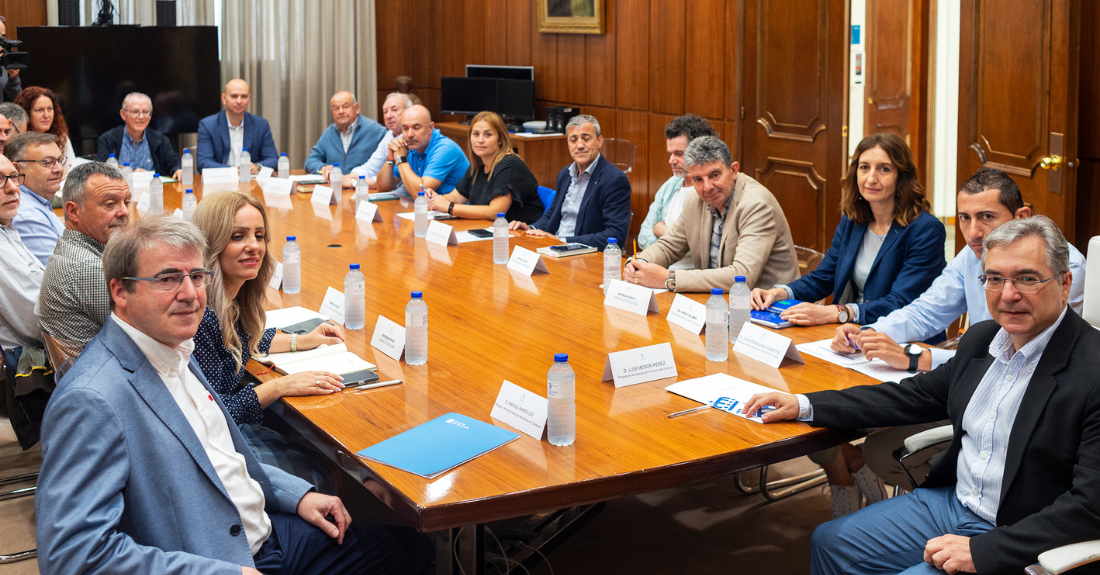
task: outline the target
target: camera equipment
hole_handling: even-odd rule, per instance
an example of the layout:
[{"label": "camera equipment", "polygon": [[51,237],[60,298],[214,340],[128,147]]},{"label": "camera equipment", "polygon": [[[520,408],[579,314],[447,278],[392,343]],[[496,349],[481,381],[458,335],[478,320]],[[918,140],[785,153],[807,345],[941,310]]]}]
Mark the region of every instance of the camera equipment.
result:
[{"label": "camera equipment", "polygon": [[0,47],[2,47],[4,54],[0,58],[0,68],[24,70],[28,68],[29,64],[29,53],[25,52],[14,52],[13,50],[19,47],[23,42],[19,40],[9,39],[0,34]]}]

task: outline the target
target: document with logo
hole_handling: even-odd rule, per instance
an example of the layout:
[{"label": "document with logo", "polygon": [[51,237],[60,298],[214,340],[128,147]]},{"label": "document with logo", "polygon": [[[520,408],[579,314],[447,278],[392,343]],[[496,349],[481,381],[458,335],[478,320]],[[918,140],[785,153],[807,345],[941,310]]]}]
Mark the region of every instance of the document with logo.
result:
[{"label": "document with logo", "polygon": [[360,457],[431,479],[435,478],[466,462],[519,438],[520,434],[456,413],[448,413],[358,452]]},{"label": "document with logo", "polygon": [[746,415],[741,413],[747,401],[754,395],[758,393],[770,393],[778,390],[746,381],[723,373],[719,373],[676,383],[664,388],[668,391],[755,422],[762,423],[760,416],[769,409],[763,409],[753,414]]}]

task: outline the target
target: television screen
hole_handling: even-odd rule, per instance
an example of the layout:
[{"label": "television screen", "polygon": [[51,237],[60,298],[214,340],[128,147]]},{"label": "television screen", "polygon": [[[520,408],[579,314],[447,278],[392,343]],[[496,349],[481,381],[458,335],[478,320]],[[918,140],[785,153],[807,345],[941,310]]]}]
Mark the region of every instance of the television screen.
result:
[{"label": "television screen", "polygon": [[520,119],[532,119],[534,115],[534,82],[527,80],[513,80],[490,78],[442,77],[441,82],[441,111],[446,114],[461,114],[474,115],[482,111],[492,111],[504,117]]},{"label": "television screen", "polygon": [[169,27],[112,26],[108,27],[21,27],[17,30],[23,43],[19,50],[30,53],[30,67],[20,73],[24,87],[37,85],[51,89],[58,95],[70,134],[79,155],[81,149],[74,141],[94,139],[111,128],[123,123],[119,113],[124,96],[131,92],[144,92],[153,100],[153,116],[150,127],[167,134],[196,133],[199,120],[222,109],[217,27],[211,26]]},{"label": "television screen", "polygon": [[471,78],[496,78],[535,81],[533,66],[504,66],[476,65],[466,64],[466,77]]}]

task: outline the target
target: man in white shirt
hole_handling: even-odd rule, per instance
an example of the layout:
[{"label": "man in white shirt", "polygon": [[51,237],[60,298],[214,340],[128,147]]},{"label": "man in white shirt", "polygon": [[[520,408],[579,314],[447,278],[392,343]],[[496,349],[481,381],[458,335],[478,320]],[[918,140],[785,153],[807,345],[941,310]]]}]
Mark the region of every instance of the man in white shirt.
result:
[{"label": "man in white shirt", "polygon": [[42,426],[43,462],[36,501],[40,569],[45,573],[158,573],[179,572],[241,574],[274,573],[420,573],[431,560],[421,538],[383,526],[352,524],[340,498],[315,493],[309,484],[278,469],[258,463],[192,356],[193,339],[206,307],[206,291],[214,272],[202,268],[205,239],[193,224],[171,218],[145,218],[113,236],[104,253],[104,271],[112,298],[112,313],[101,332],[88,345],[57,388],[46,411]]},{"label": "man in white shirt", "polygon": [[21,192],[19,184],[20,176],[13,165],[6,157],[0,156],[0,248],[0,345],[6,354],[20,347],[41,347],[41,332],[34,311],[44,272],[44,266],[23,243],[16,227],[13,222],[20,208]]},{"label": "man in white shirt", "polygon": [[[383,137],[366,163],[356,166],[351,172],[343,176],[342,187],[347,188],[354,188],[360,176],[365,178],[370,189],[377,189],[377,176],[383,166],[389,153],[389,144],[396,137],[401,136],[401,117],[405,110],[414,104],[407,94],[395,92],[387,96],[382,107],[382,112],[385,125],[388,131]],[[406,196],[410,195],[405,191],[403,182],[399,182],[393,192]]]}]

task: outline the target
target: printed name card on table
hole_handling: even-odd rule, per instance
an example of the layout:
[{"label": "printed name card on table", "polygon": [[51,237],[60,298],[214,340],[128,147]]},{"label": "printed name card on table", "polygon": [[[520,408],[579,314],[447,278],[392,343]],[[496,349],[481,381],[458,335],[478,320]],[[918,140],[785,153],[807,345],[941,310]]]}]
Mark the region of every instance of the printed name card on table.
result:
[{"label": "printed name card on table", "polygon": [[431,220],[428,226],[426,238],[427,242],[445,246],[458,244],[456,235],[452,226],[440,222],[435,220]]},{"label": "printed name card on table", "polygon": [[606,361],[602,381],[613,379],[616,388],[677,376],[677,372],[670,342],[639,348],[610,353]]},{"label": "printed name card on table", "polygon": [[223,168],[208,168],[202,171],[202,182],[204,185],[215,184],[223,184],[228,183],[235,184],[239,182],[238,168],[234,167],[227,167]]},{"label": "printed name card on table", "polygon": [[151,202],[151,194],[147,193],[142,193],[136,204],[138,212],[143,215],[148,214]]},{"label": "printed name card on table", "polygon": [[277,178],[270,178],[263,182],[262,186],[265,197],[270,196],[287,196],[296,193],[296,184],[293,180]]},{"label": "printed name card on table", "polygon": [[798,363],[805,363],[791,339],[748,322],[745,322],[733,348],[735,352],[743,354],[762,362],[774,368],[778,368],[784,358],[789,358]]},{"label": "printed name card on table", "polygon": [[659,312],[655,294],[651,289],[619,280],[612,280],[611,289],[606,293],[604,304],[641,315],[646,315],[651,311],[655,313]]},{"label": "printed name card on table", "polygon": [[343,293],[329,286],[319,311],[322,314],[342,325],[344,321],[345,297]]},{"label": "printed name card on table", "polygon": [[406,332],[405,328],[388,319],[381,315],[379,315],[372,338],[371,345],[396,361],[400,361],[404,349]]},{"label": "printed name card on table", "polygon": [[338,202],[334,197],[334,191],[331,187],[320,185],[314,186],[311,202],[315,204],[324,205],[334,204]]},{"label": "printed name card on table", "polygon": [[508,268],[530,277],[536,271],[544,273],[549,273],[548,268],[539,254],[517,245],[513,250],[512,254],[507,265]]},{"label": "printed name card on table", "polygon": [[548,402],[546,398],[520,387],[504,379],[503,384],[494,404],[490,416],[541,442],[547,420]]},{"label": "printed name card on table", "polygon": [[280,262],[276,262],[275,270],[269,282],[269,287],[275,290],[279,290],[280,289],[284,273],[284,265]]},{"label": "printed name card on table", "polygon": [[667,320],[671,323],[679,326],[697,335],[701,333],[705,327],[706,321],[706,308],[705,304],[698,302],[680,294],[676,294],[673,303],[667,316]]},{"label": "printed name card on table", "polygon": [[267,167],[262,167],[259,171],[255,178],[262,188],[269,179],[270,179],[273,172],[273,168]]},{"label": "printed name card on table", "polygon": [[149,189],[151,185],[151,181],[155,172],[147,171],[134,171],[132,177],[133,185],[135,189]]},{"label": "printed name card on table", "polygon": [[370,223],[381,222],[382,218],[378,209],[378,206],[368,201],[361,201],[356,211],[355,218],[359,220]]},{"label": "printed name card on table", "polygon": [[183,218],[183,213],[181,209],[177,207],[171,215],[172,218],[174,218],[182,220]]}]

